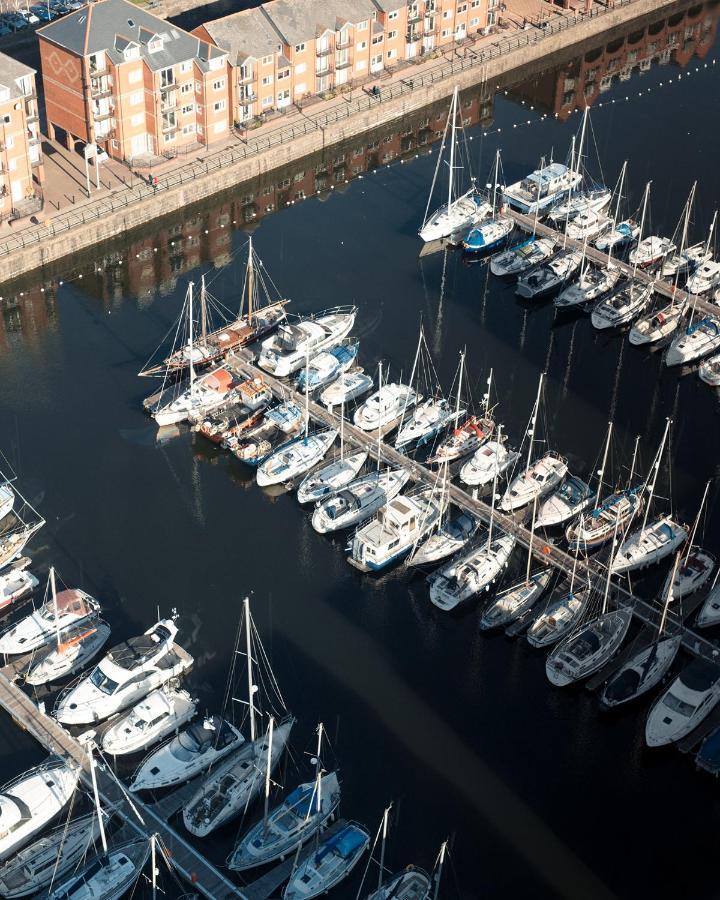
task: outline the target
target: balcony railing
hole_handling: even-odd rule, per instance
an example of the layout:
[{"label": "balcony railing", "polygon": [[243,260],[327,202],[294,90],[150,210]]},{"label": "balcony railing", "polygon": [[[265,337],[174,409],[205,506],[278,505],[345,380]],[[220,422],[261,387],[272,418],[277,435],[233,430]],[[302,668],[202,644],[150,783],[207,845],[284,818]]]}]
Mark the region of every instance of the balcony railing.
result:
[{"label": "balcony railing", "polygon": [[335,47],[336,50],[346,49],[351,46],[351,41],[348,35],[344,40],[339,38],[337,40],[336,38]]},{"label": "balcony railing", "polygon": [[93,111],[94,122],[100,122],[111,118],[114,114],[112,109],[105,112],[101,112]]},{"label": "balcony railing", "polygon": [[250,72],[243,75],[240,71],[238,78],[238,84],[244,84],[254,80],[254,73]]},{"label": "balcony railing", "polygon": [[409,10],[407,20],[408,24],[418,22],[422,19],[422,15],[420,14],[419,10]]},{"label": "balcony railing", "polygon": [[239,104],[245,104],[255,102],[257,99],[257,95],[254,89],[248,92],[241,93],[239,97]]},{"label": "balcony railing", "polygon": [[163,122],[162,125],[162,132],[166,134],[171,133],[177,132],[179,126],[178,126],[177,122],[173,123],[169,123]]},{"label": "balcony railing", "polygon": [[352,65],[350,58],[342,60],[336,61],[335,66],[336,70],[344,69]]},{"label": "balcony railing", "polygon": [[322,48],[318,47],[316,50],[316,55],[319,57],[324,57],[328,55],[333,52],[333,47],[329,46]]},{"label": "balcony railing", "polygon": [[406,33],[406,42],[411,43],[415,42],[421,39],[421,32],[414,30],[408,30]]},{"label": "balcony railing", "polygon": [[160,88],[161,91],[170,91],[175,90],[179,88],[179,84],[176,82],[171,82],[164,84],[161,83]]}]

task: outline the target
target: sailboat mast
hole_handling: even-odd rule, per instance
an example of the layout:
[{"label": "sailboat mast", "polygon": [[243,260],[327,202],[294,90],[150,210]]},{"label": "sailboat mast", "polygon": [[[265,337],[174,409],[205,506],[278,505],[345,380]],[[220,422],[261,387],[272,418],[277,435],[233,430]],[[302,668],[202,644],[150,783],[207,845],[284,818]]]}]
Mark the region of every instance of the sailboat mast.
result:
[{"label": "sailboat mast", "polygon": [[254,293],[255,291],[254,266],[252,240],[252,236],[250,236],[248,244],[247,285],[248,319],[249,323],[251,321],[254,313]]},{"label": "sailboat mast", "polygon": [[[488,547],[491,545],[494,520],[495,502],[497,488],[498,470],[499,466],[496,458],[493,480],[490,517],[488,535]],[[502,424],[498,425],[497,438],[498,455],[502,448]]]},{"label": "sailboat mast", "polygon": [[156,900],[157,892],[157,877],[156,854],[156,834],[153,833],[150,840],[151,852],[152,882],[152,896],[153,900]]},{"label": "sailboat mast", "polygon": [[635,442],[628,483],[629,487],[633,486],[632,485],[632,481],[634,477],[639,445],[640,439],[640,435],[636,435]]},{"label": "sailboat mast", "polygon": [[322,809],[321,802],[321,762],[322,740],[324,728],[323,723],[319,722],[317,730],[318,739],[315,763],[316,797],[316,809],[319,815]]},{"label": "sailboat mast", "polygon": [[[638,240],[638,246],[641,244],[643,236],[646,213],[650,190],[652,181],[649,181],[646,186],[644,194],[643,204],[641,217],[640,230]],[[633,270],[633,278],[635,278],[638,264],[638,257],[637,254]]]},{"label": "sailboat mast", "polygon": [[195,376],[193,361],[193,289],[194,283],[191,281],[188,286],[188,353],[190,384],[190,391],[193,392]]},{"label": "sailboat mast", "polygon": [[452,121],[451,126],[451,139],[449,169],[447,209],[449,215],[452,205],[452,201],[454,178],[454,163],[456,139],[457,122],[458,86],[455,86],[452,99],[451,110]]},{"label": "sailboat mast", "polygon": [[612,231],[616,230],[622,198],[622,191],[624,186],[624,182],[626,174],[627,164],[627,160],[624,162],[622,167],[618,185],[618,191],[617,200],[615,208],[615,211],[612,222]]},{"label": "sailboat mast", "polygon": [[379,865],[378,884],[378,890],[381,888],[383,878],[388,826],[389,814],[392,807],[392,804],[385,809],[383,814],[382,831],[381,856]]},{"label": "sailboat mast", "polygon": [[705,254],[708,254],[710,250],[710,245],[712,241],[712,238],[716,224],[718,212],[717,209],[714,213],[713,217],[709,231],[707,240],[705,246]]},{"label": "sailboat mast", "polygon": [[340,456],[341,462],[344,458],[344,410],[345,400],[344,395],[341,401],[340,430]]},{"label": "sailboat mast", "polygon": [[439,854],[437,872],[435,878],[435,888],[433,898],[433,900],[438,900],[440,884],[442,875],[447,847],[447,840],[441,846]]},{"label": "sailboat mast", "polygon": [[669,577],[668,588],[666,595],[658,630],[657,640],[659,640],[664,629],[670,604],[674,598],[673,589],[674,583],[680,560],[681,553],[676,554],[675,562]]},{"label": "sailboat mast", "polygon": [[[380,472],[381,460],[381,428],[378,424],[377,457],[377,471]],[[378,399],[381,399],[382,381],[382,361],[380,360],[378,364]]]},{"label": "sailboat mast", "polygon": [[586,106],[583,113],[583,117],[580,140],[577,156],[577,175],[581,174],[583,151],[585,139],[587,122],[589,113],[589,106]]},{"label": "sailboat mast", "polygon": [[251,742],[256,741],[256,727],[254,697],[254,693],[255,689],[253,683],[252,660],[251,625],[251,620],[249,602],[249,597],[245,597],[244,602],[244,608],[246,639],[247,669],[248,694],[250,718],[250,730]]},{"label": "sailboat mast", "polygon": [[530,426],[528,430],[529,443],[528,450],[527,464],[526,468],[530,468],[535,428],[540,401],[542,386],[545,373],[541,372],[540,375],[537,395],[530,422]]},{"label": "sailboat mast", "polygon": [[492,203],[492,217],[494,220],[496,207],[496,200],[498,184],[500,157],[500,148],[496,152],[495,173],[494,175]]},{"label": "sailboat mast", "polygon": [[60,648],[60,631],[56,589],[55,572],[54,566],[50,566],[49,574],[54,615],[56,636],[56,641],[58,652]]},{"label": "sailboat mast", "polygon": [[490,397],[493,375],[493,369],[491,369],[489,375],[487,382],[487,391],[484,398],[484,414],[486,418],[489,416],[490,402]]},{"label": "sailboat mast", "polygon": [[99,795],[96,776],[95,763],[93,752],[94,745],[92,741],[88,741],[87,746],[87,751],[90,765],[92,788],[96,809],[103,852],[107,853],[108,848],[107,843],[104,826],[102,810],[100,806]]},{"label": "sailboat mast", "polygon": [[615,558],[615,554],[617,541],[617,536],[619,524],[619,515],[616,515],[616,518],[613,535],[613,539],[611,551],[607,563],[607,576],[606,580],[602,606],[601,615],[604,615],[607,610],[607,603],[612,573],[612,565]]},{"label": "sailboat mast", "polygon": [[458,382],[458,388],[455,413],[455,421],[456,425],[459,417],[461,400],[462,383],[466,350],[463,350],[460,355],[460,364]]},{"label": "sailboat mast", "polygon": [[601,467],[598,473],[598,488],[595,496],[594,507],[597,508],[599,504],[604,476],[608,457],[613,427],[613,423],[612,421],[608,423],[608,432],[603,455]]},{"label": "sailboat mast", "polygon": [[711,482],[709,479],[706,483],[702,499],[691,532],[687,545],[687,552],[683,560],[683,565],[686,565],[692,550],[702,513],[708,494]]},{"label": "sailboat mast", "polygon": [[[569,594],[573,594],[574,583],[576,574],[577,564],[580,550],[579,541],[575,551],[571,574],[570,589]],[[579,528],[579,531],[582,535],[584,527],[584,515],[581,513]]]},{"label": "sailboat mast", "polygon": [[641,533],[645,532],[650,507],[654,493],[657,479],[662,457],[672,419],[666,419],[666,425],[661,443],[657,454],[653,462],[652,480],[648,492],[648,496],[643,518]]},{"label": "sailboat mast", "polygon": [[309,347],[306,343],[306,359],[305,382],[305,442],[307,442],[309,429]]},{"label": "sailboat mast", "polygon": [[573,180],[575,173],[575,137],[573,134],[571,149],[571,159],[570,172],[571,176],[570,185],[568,193],[568,206],[567,204],[568,213],[565,225],[563,240],[563,250],[567,245],[567,226],[571,213],[571,207],[573,191]]},{"label": "sailboat mast", "polygon": [[207,335],[207,308],[206,299],[205,278],[204,273],[201,277],[200,303],[201,305],[201,338],[203,346],[204,347]]},{"label": "sailboat mast", "polygon": [[529,585],[530,577],[530,573],[532,557],[532,552],[534,539],[537,505],[537,493],[534,498],[530,537],[528,549],[528,558],[527,562],[525,583]]},{"label": "sailboat mast", "polygon": [[271,780],[272,758],[273,733],[274,727],[274,717],[270,715],[268,729],[268,743],[267,760],[265,778],[265,786],[264,809],[263,821],[264,825],[267,823],[269,804],[269,799]]}]

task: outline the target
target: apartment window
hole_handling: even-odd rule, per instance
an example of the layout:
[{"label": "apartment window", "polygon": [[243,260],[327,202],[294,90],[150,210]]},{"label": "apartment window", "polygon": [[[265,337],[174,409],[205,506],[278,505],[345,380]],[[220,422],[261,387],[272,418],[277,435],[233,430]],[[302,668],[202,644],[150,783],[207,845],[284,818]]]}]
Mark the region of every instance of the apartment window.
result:
[{"label": "apartment window", "polygon": [[397,31],[393,30],[388,33],[387,38],[388,36],[388,40],[392,40],[396,38],[397,36]]},{"label": "apartment window", "polygon": [[294,49],[295,53],[301,53],[305,51],[306,47],[305,43],[301,43],[297,45],[296,44]]},{"label": "apartment window", "polygon": [[476,17],[470,20],[470,27],[474,27],[478,26],[480,21],[478,17]]},{"label": "apartment window", "polygon": [[279,70],[277,73],[277,79],[278,81],[289,77],[290,75],[290,69],[288,68],[283,70]]},{"label": "apartment window", "polygon": [[367,42],[365,41],[361,41],[358,45],[357,49],[362,51],[366,49],[367,47]]},{"label": "apartment window", "polygon": [[452,32],[451,29],[444,29],[441,33],[441,37],[446,38],[450,36]]},{"label": "apartment window", "polygon": [[301,75],[305,73],[306,69],[306,64],[304,63],[300,63],[302,64],[298,64],[295,68],[295,74],[297,75]]},{"label": "apartment window", "polygon": [[194,122],[183,125],[182,132],[185,135],[195,133],[195,123]]},{"label": "apartment window", "polygon": [[201,82],[196,80],[195,85],[195,89],[196,93],[198,93],[202,94],[203,91],[203,87]]},{"label": "apartment window", "polygon": [[117,150],[118,148],[119,150],[119,143],[117,140],[113,139],[111,143],[112,143],[112,148]]},{"label": "apartment window", "polygon": [[123,53],[123,57],[126,61],[139,59],[139,48],[136,46],[128,46]]},{"label": "apartment window", "polygon": [[192,82],[187,82],[182,85],[180,90],[182,94],[186,94],[190,93],[193,89],[193,85]]},{"label": "apartment window", "polygon": [[366,20],[358,23],[356,27],[357,32],[358,31],[363,31],[367,30],[368,25],[368,21]]},{"label": "apartment window", "polygon": [[262,78],[262,85],[265,86],[271,85],[273,82],[273,76],[271,75],[267,75]]},{"label": "apartment window", "polygon": [[457,12],[458,14],[466,12],[467,8],[467,4],[463,3],[464,4],[460,4],[457,8]]},{"label": "apartment window", "polygon": [[214,82],[213,82],[212,86],[213,90],[217,91],[223,89],[225,85],[225,79],[221,79]]},{"label": "apartment window", "polygon": [[143,102],[143,95],[142,91],[136,91],[131,94],[129,99],[130,105],[137,105]]},{"label": "apartment window", "polygon": [[387,56],[388,60],[391,60],[397,57],[397,53],[396,49],[392,49],[387,51]]},{"label": "apartment window", "polygon": [[128,82],[132,84],[141,81],[143,76],[142,73],[142,69],[137,68],[132,70],[128,73]]},{"label": "apartment window", "polygon": [[391,12],[387,15],[389,20],[394,20],[398,19],[398,11],[396,10]]},{"label": "apartment window", "polygon": [[382,43],[383,41],[384,36],[380,34],[372,38],[372,44],[374,45],[378,45]]},{"label": "apartment window", "polygon": [[473,8],[478,8],[480,5],[480,0],[472,0],[471,4],[470,2],[470,7]]},{"label": "apartment window", "polygon": [[175,81],[172,67],[161,70],[160,75],[160,81],[161,87],[165,87],[174,84]]},{"label": "apartment window", "polygon": [[273,96],[265,96],[267,97],[263,97],[261,105],[265,107],[272,105],[273,100]]},{"label": "apartment window", "polygon": [[155,38],[148,43],[148,52],[153,53],[157,52],[162,51],[163,43],[161,38]]},{"label": "apartment window", "polygon": [[224,110],[226,106],[225,100],[221,100],[213,104],[213,110],[216,112],[220,112]]},{"label": "apartment window", "polygon": [[192,69],[192,62],[190,61],[185,61],[181,64],[180,69],[180,71],[184,73],[189,73]]},{"label": "apartment window", "polygon": [[277,93],[277,101],[278,105],[285,104],[289,102],[290,98],[290,93],[289,89],[285,90]]},{"label": "apartment window", "polygon": [[131,125],[136,127],[143,124],[145,118],[143,113],[139,113],[131,116]]},{"label": "apartment window", "polygon": [[447,9],[443,13],[443,19],[447,19],[451,18],[452,14],[452,10]]},{"label": "apartment window", "polygon": [[[14,146],[14,135],[7,135],[5,141],[7,149],[12,149]],[[10,120],[10,115],[4,117],[5,124],[9,124]]]},{"label": "apartment window", "polygon": [[262,58],[262,65],[265,66],[272,64],[273,59],[272,55],[267,55]]},{"label": "apartment window", "polygon": [[376,56],[372,57],[371,62],[371,68],[375,69],[376,68],[381,68],[383,63],[383,58],[381,54]]},{"label": "apartment window", "polygon": [[194,112],[194,106],[195,105],[191,104],[182,107],[182,114],[184,115],[188,115]]},{"label": "apartment window", "polygon": [[165,144],[170,142],[174,139],[174,135],[170,134],[166,134],[163,136]]}]

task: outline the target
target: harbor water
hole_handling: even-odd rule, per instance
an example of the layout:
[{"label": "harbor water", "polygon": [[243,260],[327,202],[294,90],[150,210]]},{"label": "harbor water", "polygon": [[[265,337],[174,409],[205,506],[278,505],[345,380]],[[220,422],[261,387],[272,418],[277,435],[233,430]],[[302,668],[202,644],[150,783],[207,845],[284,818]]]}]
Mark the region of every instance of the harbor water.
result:
[{"label": "harbor water", "polygon": [[[384,807],[394,802],[394,824],[385,862],[396,870],[410,863],[431,869],[441,841],[452,842],[440,896],[447,898],[717,897],[715,853],[720,807],[717,786],[676,750],[649,752],[643,741],[650,698],[611,716],[584,687],[553,689],[545,677],[545,656],[521,640],[479,631],[477,605],[450,616],[430,606],[425,578],[399,567],[379,576],[362,575],[346,563],[347,535],[317,536],[293,495],[259,489],[252,470],[183,427],[161,434],[141,408],[154,383],[136,375],[178,317],[189,281],[205,275],[209,292],[232,310],[240,298],[248,230],[269,273],[297,314],[356,303],[361,366],[372,373],[381,359],[393,377],[408,376],[422,322],[443,385],[449,390],[463,348],[473,394],[478,401],[492,368],[497,417],[516,444],[522,438],[541,372],[548,373],[537,437],[568,457],[571,471],[589,479],[597,469],[608,420],[616,426],[609,472],[615,482],[626,479],[636,435],[640,435],[640,471],[646,472],[670,417],[672,478],[663,469],[658,491],[682,522],[692,522],[706,481],[718,475],[720,436],[718,395],[689,373],[667,369],[659,353],[631,347],[626,336],[596,332],[585,315],[558,315],[551,302],[523,302],[481,262],[470,264],[454,249],[421,256],[420,227],[439,147],[427,139],[447,114],[443,107],[430,114],[264,180],[80,261],[0,290],[0,444],[28,497],[48,520],[27,551],[38,574],[55,565],[65,585],[82,587],[101,601],[116,644],[177,609],[182,643],[196,659],[187,683],[203,711],[217,712],[224,694],[243,597],[251,594],[253,613],[289,708],[297,718],[290,759],[278,777],[287,787],[308,778],[316,723],[325,722],[343,784],[342,815],[376,829]],[[652,233],[673,234],[692,183],[698,181],[693,240],[704,240],[720,196],[719,78],[716,6],[701,6],[622,40],[627,79],[615,72],[593,102],[589,164],[611,186],[628,159],[628,210],[636,209],[650,179]],[[563,159],[582,119],[569,102],[602,77],[586,59],[466,97],[472,163],[484,184],[499,146],[507,185],[535,167],[541,157]],[[42,756],[32,741],[4,717],[0,734],[0,773],[6,780]],[[718,485],[713,483],[699,543],[720,556]],[[650,55],[674,27],[681,36],[666,59],[641,72],[632,53]],[[209,858],[222,865],[239,829],[236,823],[205,842]],[[667,570],[633,584],[650,599]],[[350,881],[332,894],[342,900],[354,897],[364,862]],[[181,890],[164,875],[166,897]],[[135,897],[150,891],[142,880]]]}]

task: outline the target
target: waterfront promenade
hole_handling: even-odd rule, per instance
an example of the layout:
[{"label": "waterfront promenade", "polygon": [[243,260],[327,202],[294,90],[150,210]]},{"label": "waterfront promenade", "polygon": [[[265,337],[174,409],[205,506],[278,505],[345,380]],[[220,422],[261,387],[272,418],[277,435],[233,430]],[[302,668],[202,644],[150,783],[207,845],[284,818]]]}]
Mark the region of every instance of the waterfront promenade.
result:
[{"label": "waterfront promenade", "polygon": [[544,19],[545,25],[510,30],[507,34],[482,38],[451,50],[433,60],[404,68],[375,84],[376,91],[364,86],[325,102],[318,102],[233,139],[233,145],[183,161],[176,160],[153,172],[153,184],[114,164],[103,174],[107,187],[79,203],[79,191],[60,203],[46,202],[39,225],[18,223],[0,239],[0,278],[3,282],[109,239],[280,166],[418,110],[449,95],[456,84],[462,89],[481,84],[492,85],[511,70],[539,62],[547,62],[556,54],[647,15],[661,14],[664,8],[679,7],[675,0],[615,0],[613,5],[595,5],[586,13],[565,12]]}]

